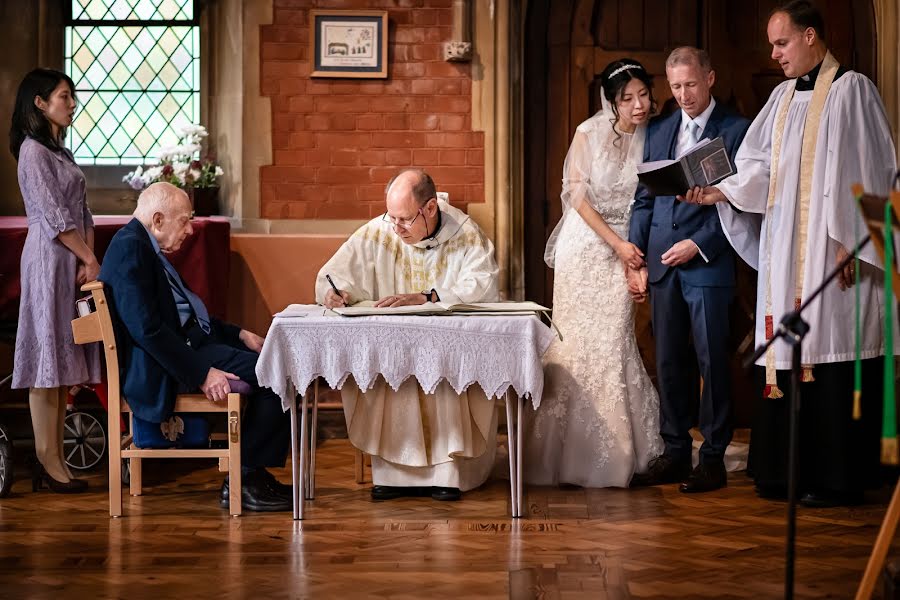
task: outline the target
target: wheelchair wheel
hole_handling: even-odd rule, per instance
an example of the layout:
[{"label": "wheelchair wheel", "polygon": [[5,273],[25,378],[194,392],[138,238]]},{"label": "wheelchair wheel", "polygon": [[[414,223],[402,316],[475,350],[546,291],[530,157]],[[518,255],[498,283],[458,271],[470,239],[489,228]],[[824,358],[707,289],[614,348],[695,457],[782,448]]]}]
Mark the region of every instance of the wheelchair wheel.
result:
[{"label": "wheelchair wheel", "polygon": [[92,414],[80,411],[68,413],[65,420],[63,452],[66,463],[70,468],[81,470],[91,469],[100,463],[106,451],[107,443],[107,435],[102,423]]},{"label": "wheelchair wheel", "polygon": [[9,439],[5,426],[0,423],[0,498],[6,497],[9,493],[11,489],[13,481],[13,447],[11,439]]}]

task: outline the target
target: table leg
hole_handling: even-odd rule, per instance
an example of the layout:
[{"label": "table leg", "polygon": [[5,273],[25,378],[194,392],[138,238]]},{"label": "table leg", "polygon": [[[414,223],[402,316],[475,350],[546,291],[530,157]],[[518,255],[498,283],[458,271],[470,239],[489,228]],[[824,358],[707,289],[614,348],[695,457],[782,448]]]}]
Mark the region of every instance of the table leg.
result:
[{"label": "table leg", "polygon": [[515,462],[516,460],[516,440],[513,416],[512,400],[511,395],[507,389],[505,396],[506,417],[508,440],[508,448],[510,475],[511,515],[514,519],[517,515],[516,492],[517,488],[516,481],[516,477],[517,471]]},{"label": "table leg", "polygon": [[523,461],[522,456],[523,438],[522,431],[524,416],[525,401],[524,397],[517,397],[517,423],[516,446],[516,466],[517,470],[516,481],[517,489],[516,493],[517,517],[521,518],[523,515],[523,504],[522,500],[523,494]]},{"label": "table leg", "polygon": [[287,389],[287,396],[290,400],[290,418],[291,440],[291,458],[292,480],[292,497],[293,517],[294,521],[299,519],[299,485],[297,435],[297,417],[296,394],[293,386],[289,383]]},{"label": "table leg", "polygon": [[300,500],[299,519],[304,519],[304,509],[306,494],[306,484],[309,441],[309,418],[308,413],[309,391],[307,387],[302,397],[300,436],[300,457],[299,463]]},{"label": "table leg", "polygon": [[315,496],[316,447],[317,447],[317,427],[319,391],[318,380],[317,378],[314,384],[314,391],[312,405],[312,415],[310,429],[310,457],[306,483],[307,489],[306,499],[313,500]]}]

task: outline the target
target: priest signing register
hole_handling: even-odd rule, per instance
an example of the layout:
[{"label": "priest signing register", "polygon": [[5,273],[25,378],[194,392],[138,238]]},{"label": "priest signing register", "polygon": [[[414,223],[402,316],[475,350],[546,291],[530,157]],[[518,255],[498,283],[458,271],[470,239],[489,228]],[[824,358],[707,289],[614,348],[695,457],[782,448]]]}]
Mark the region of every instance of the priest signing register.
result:
[{"label": "priest signing register", "polygon": [[[737,174],[711,188],[690,190],[683,201],[707,204],[716,203],[724,231],[740,256],[758,271],[756,341],[759,345],[772,336],[782,316],[807,298],[866,233],[850,187],[860,182],[870,194],[886,195],[896,167],[894,148],[883,104],[872,81],[840,64],[826,48],[825,25],[819,11],[807,0],[795,0],[773,10],[766,29],[774,58],[789,79],[777,86],[748,131],[736,156]],[[811,328],[803,343],[803,376],[800,418],[801,441],[799,475],[800,502],[812,508],[860,503],[864,487],[878,484],[881,368],[885,345],[881,327],[886,314],[878,287],[883,283],[883,268],[871,244],[860,253],[860,273],[854,272],[853,262],[802,314]],[[749,458],[758,492],[763,497],[782,498],[786,495],[791,353],[789,345],[778,341],[757,366],[758,399]],[[861,303],[862,404],[860,421],[853,419],[855,337],[854,298],[858,291]]]},{"label": "priest signing register", "polygon": [[[386,191],[386,213],[358,229],[317,274],[316,300],[329,308],[376,300],[376,307],[393,307],[438,302],[494,302],[498,300],[497,267],[492,243],[466,214],[438,198],[432,178],[422,170],[408,168],[389,181]],[[428,495],[437,500],[457,500],[463,492],[478,487],[488,478],[495,457],[497,423],[495,405],[476,384],[458,395],[445,379],[432,394],[425,394],[414,377],[406,380],[396,392],[379,376],[371,390],[363,390],[349,377],[341,391],[349,437],[353,445],[372,456],[373,499],[382,500],[411,495]],[[326,276],[330,277],[340,294],[335,293]]]}]

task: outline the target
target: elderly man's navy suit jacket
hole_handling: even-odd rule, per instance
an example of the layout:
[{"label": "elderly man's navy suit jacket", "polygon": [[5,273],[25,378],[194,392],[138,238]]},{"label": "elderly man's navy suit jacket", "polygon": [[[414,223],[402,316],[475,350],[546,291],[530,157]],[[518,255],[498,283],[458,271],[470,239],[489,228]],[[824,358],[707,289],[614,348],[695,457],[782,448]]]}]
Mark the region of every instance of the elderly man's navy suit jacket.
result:
[{"label": "elderly man's navy suit jacket", "polygon": [[[183,332],[174,298],[162,263],[156,254],[147,231],[138,220],[133,219],[115,234],[104,256],[99,278],[104,283],[114,325],[120,369],[122,391],[135,415],[147,421],[160,422],[172,412],[175,396],[179,391],[198,389],[207,376],[211,363],[192,348]],[[238,343],[239,327],[211,319],[212,336]]]}]

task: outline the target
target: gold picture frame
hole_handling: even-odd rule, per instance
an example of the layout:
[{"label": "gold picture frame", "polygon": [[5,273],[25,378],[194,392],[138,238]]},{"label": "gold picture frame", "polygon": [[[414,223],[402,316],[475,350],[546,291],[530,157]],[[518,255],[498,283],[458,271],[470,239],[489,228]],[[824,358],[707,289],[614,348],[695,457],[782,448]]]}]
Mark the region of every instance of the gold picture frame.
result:
[{"label": "gold picture frame", "polygon": [[388,11],[320,10],[310,10],[309,14],[312,69],[311,77],[346,78],[388,78]]}]

